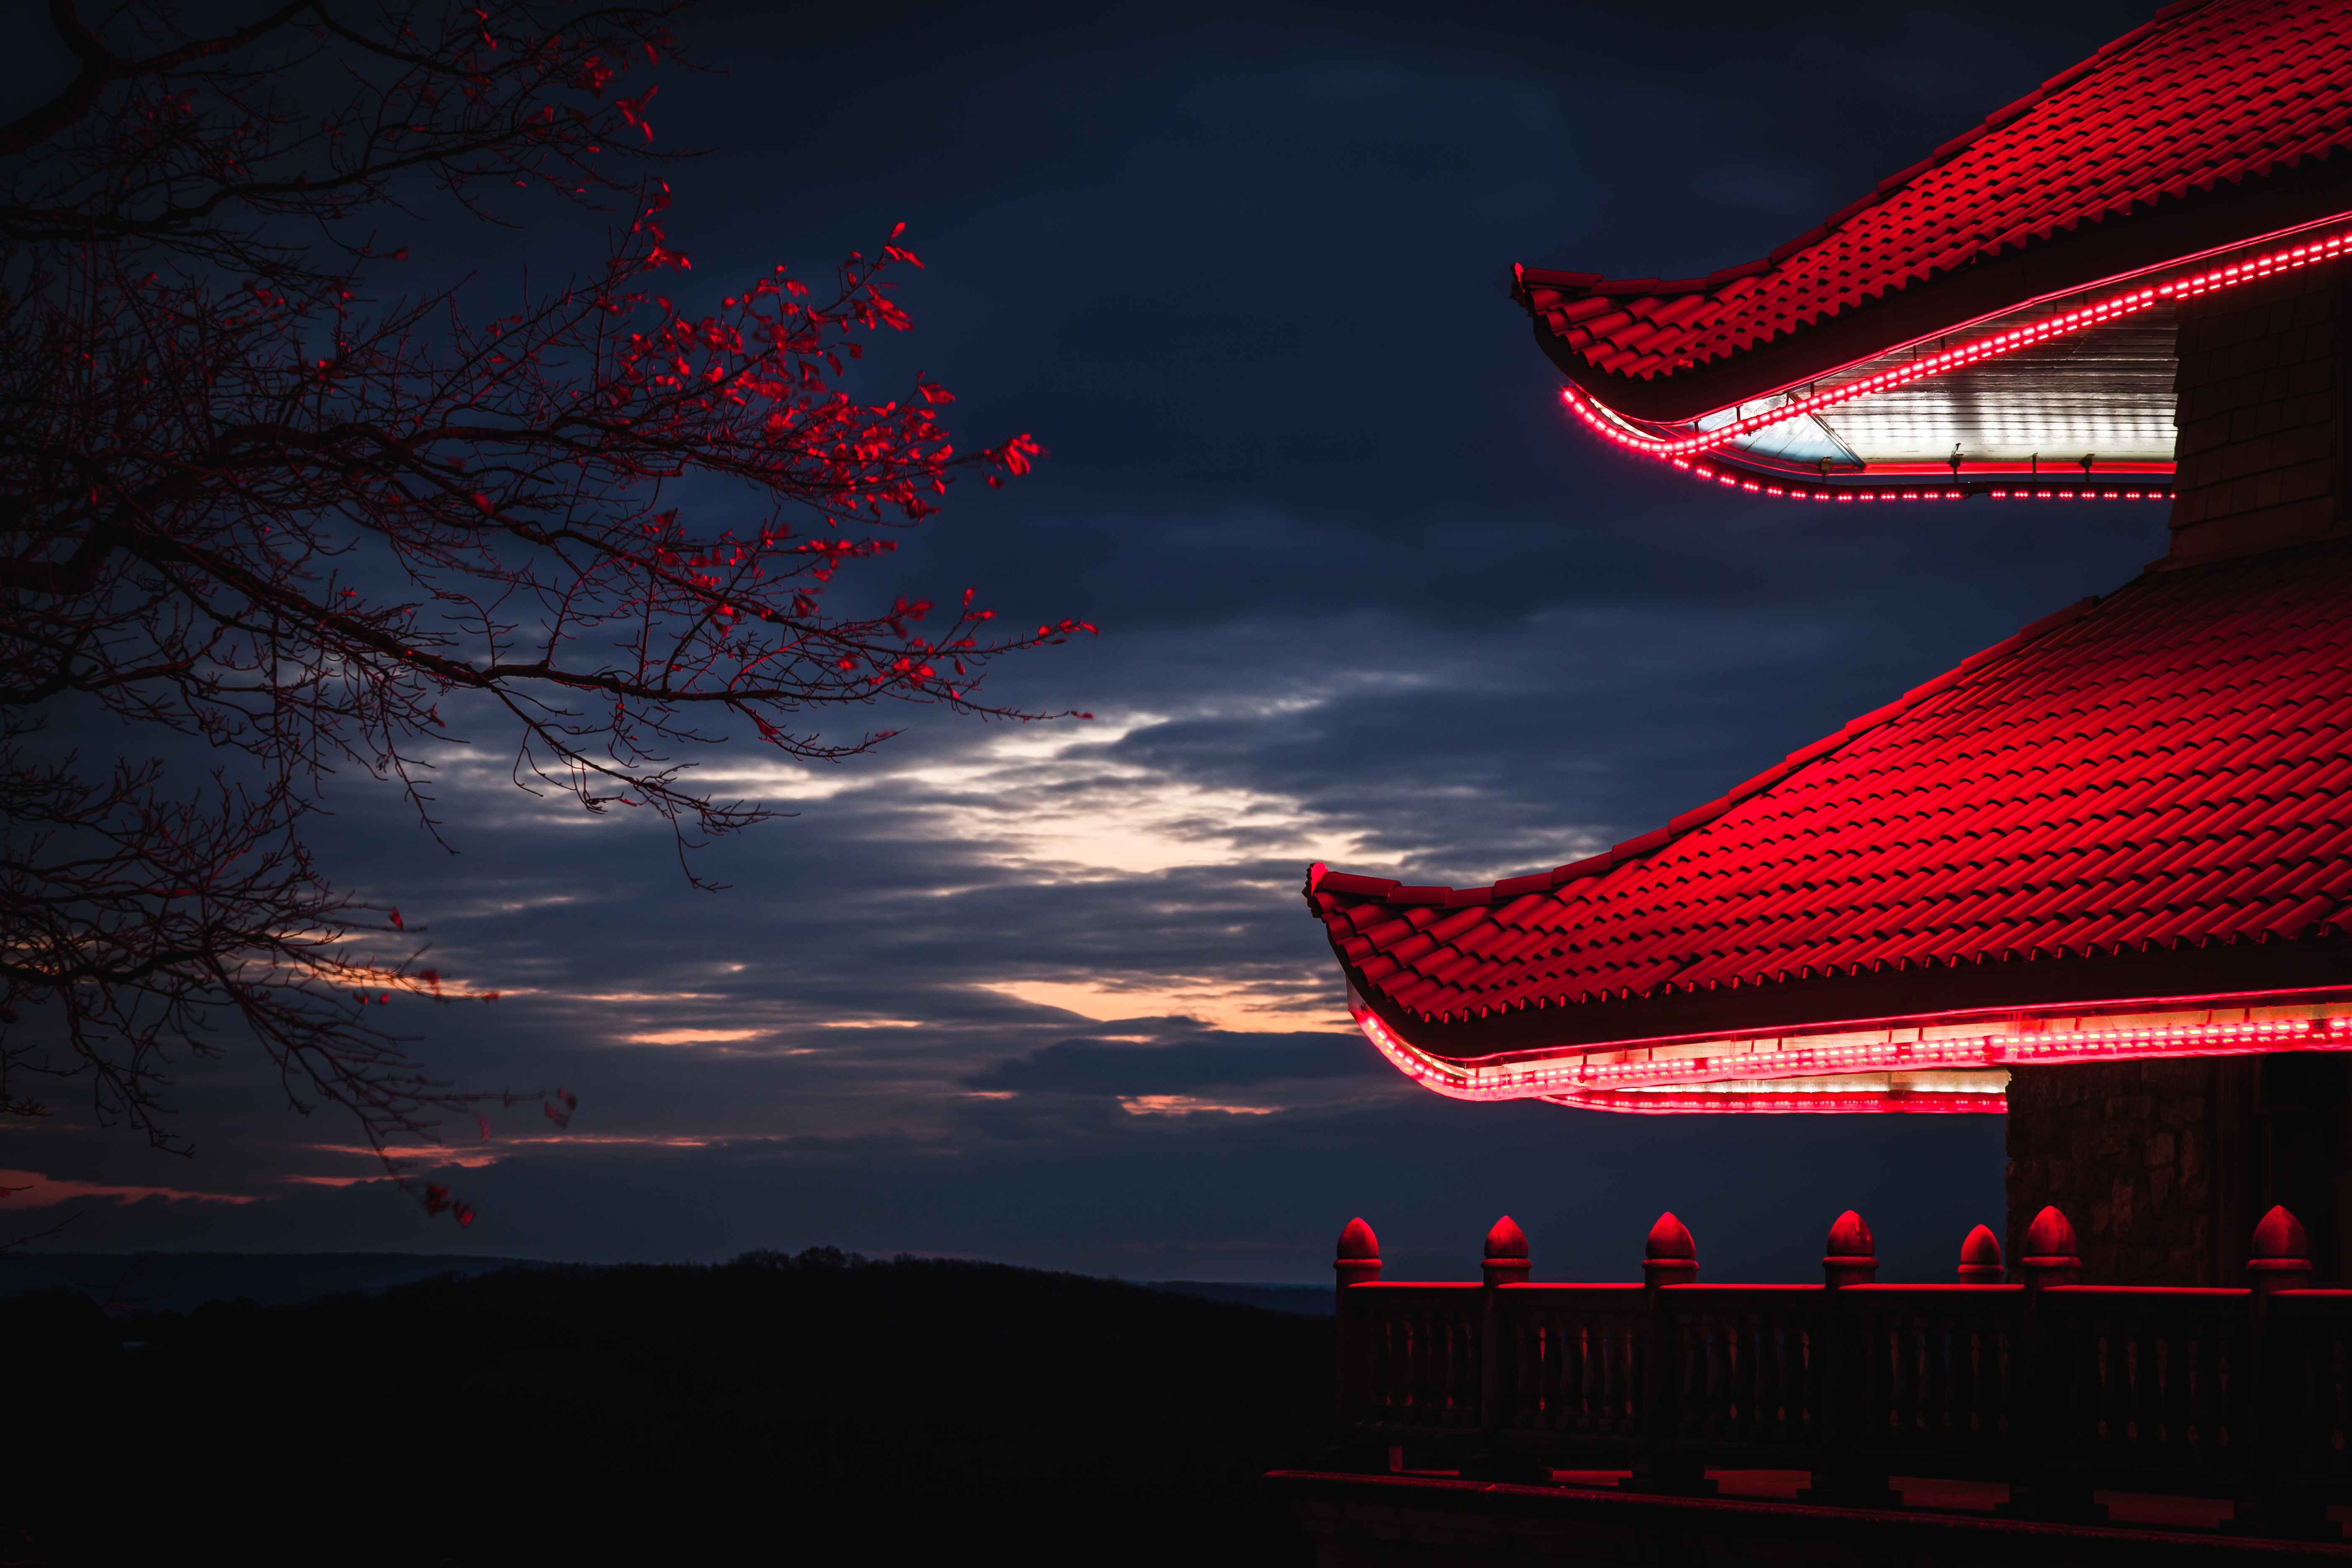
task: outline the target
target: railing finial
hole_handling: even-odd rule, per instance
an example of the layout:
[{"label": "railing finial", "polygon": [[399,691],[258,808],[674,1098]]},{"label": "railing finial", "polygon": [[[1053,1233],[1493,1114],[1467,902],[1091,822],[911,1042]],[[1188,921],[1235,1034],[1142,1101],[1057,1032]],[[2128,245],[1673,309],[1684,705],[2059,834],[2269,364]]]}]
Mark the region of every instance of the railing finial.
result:
[{"label": "railing finial", "polygon": [[1825,1285],[1833,1288],[1874,1282],[1877,1267],[1874,1239],[1865,1220],[1851,1208],[1841,1215],[1833,1223],[1828,1235],[1823,1263]]},{"label": "railing finial", "polygon": [[1498,1219],[1489,1230],[1485,1240],[1484,1278],[1486,1285],[1519,1284],[1528,1282],[1531,1269],[1528,1242],[1520,1227],[1507,1215]]},{"label": "railing finial", "polygon": [[2311,1250],[2305,1227],[2284,1205],[2273,1205],[2254,1227],[2247,1275],[2249,1286],[2257,1290],[2295,1289],[2308,1287],[2315,1270],[2309,1256]]},{"label": "railing finial", "polygon": [[1979,1224],[1971,1230],[1964,1240],[1958,1269],[1960,1283],[1988,1285],[2002,1283],[2003,1261],[1999,1241],[1989,1226]]},{"label": "railing finial", "polygon": [[1381,1268],[1376,1236],[1370,1226],[1360,1216],[1350,1220],[1339,1237],[1334,1266],[1339,1287],[1378,1280]]},{"label": "railing finial", "polygon": [[2079,1280],[2080,1262],[2076,1235],[2071,1222],[2053,1205],[2041,1210],[2028,1227],[2021,1263],[2026,1285],[2035,1288],[2074,1284]]},{"label": "railing finial", "polygon": [[1699,1277],[1695,1241],[1689,1229],[1670,1211],[1661,1215],[1649,1232],[1645,1243],[1643,1268],[1645,1284],[1655,1286],[1693,1283]]}]

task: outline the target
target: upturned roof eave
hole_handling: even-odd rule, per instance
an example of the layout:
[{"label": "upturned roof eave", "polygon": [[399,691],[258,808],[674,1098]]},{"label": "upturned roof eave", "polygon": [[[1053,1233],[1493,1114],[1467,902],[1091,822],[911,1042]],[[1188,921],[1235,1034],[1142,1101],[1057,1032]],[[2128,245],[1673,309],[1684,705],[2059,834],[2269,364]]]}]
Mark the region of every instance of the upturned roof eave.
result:
[{"label": "upturned roof eave", "polygon": [[2315,934],[2294,939],[2198,944],[2185,940],[2168,948],[2060,957],[2020,953],[2002,960],[1948,967],[1935,963],[1685,993],[1663,987],[1649,994],[1445,1019],[1427,1018],[1400,1005],[1343,959],[1343,969],[1360,999],[1405,1041],[1435,1056],[1464,1062],[1540,1052],[1612,1049],[1707,1038],[1916,1026],[1957,1019],[2074,1016],[2124,1007],[2241,1006],[2285,996],[2352,996],[2352,958],[2341,935]]},{"label": "upturned roof eave", "polygon": [[[2152,205],[2082,222],[2073,229],[1972,258],[1961,267],[1895,286],[1874,299],[1704,363],[1668,367],[1641,377],[1602,370],[1566,343],[1530,301],[1523,280],[1591,276],[1528,270],[1515,273],[1511,294],[1528,310],[1538,344],[1564,377],[1615,411],[1636,419],[1664,422],[1690,419],[1802,384],[1883,353],[2050,299],[2196,261],[2352,214],[2352,149],[2262,176],[2161,198]],[[1613,292],[1623,286],[1595,279],[1586,293]],[[1715,277],[1753,276],[1752,264]]]},{"label": "upturned roof eave", "polygon": [[2352,994],[2352,697],[2340,607],[2352,595],[2352,540],[2325,540],[2140,576],[2103,600],[2087,600],[2045,617],[1667,824],[1580,861],[1476,888],[1417,887],[1316,867],[1303,890],[1353,989],[1409,1045],[1453,1058],[1645,1045],[1679,1038],[1825,1031],[1965,1012],[2021,1011],[2053,1018],[2095,1008],[2330,988]]}]

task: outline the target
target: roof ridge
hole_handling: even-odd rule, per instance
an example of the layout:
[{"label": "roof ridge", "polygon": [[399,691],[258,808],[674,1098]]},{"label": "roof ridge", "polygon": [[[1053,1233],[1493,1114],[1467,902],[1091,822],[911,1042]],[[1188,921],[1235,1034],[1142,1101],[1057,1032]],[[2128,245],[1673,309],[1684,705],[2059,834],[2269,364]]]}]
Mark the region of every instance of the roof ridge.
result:
[{"label": "roof ridge", "polygon": [[1310,866],[1305,889],[1310,899],[1318,889],[1354,895],[1399,907],[1466,908],[1507,901],[1530,893],[1538,893],[1649,855],[1781,781],[1799,769],[1827,757],[1973,673],[2076,621],[2103,601],[2102,595],[2091,595],[2027,624],[2013,635],[1960,660],[1949,669],[1909,689],[1893,700],[1856,717],[1829,735],[1787,754],[1781,761],[1735,785],[1718,798],[1671,818],[1666,825],[1622,841],[1600,853],[1540,872],[1465,889],[1419,885],[1332,871],[1320,860]]}]

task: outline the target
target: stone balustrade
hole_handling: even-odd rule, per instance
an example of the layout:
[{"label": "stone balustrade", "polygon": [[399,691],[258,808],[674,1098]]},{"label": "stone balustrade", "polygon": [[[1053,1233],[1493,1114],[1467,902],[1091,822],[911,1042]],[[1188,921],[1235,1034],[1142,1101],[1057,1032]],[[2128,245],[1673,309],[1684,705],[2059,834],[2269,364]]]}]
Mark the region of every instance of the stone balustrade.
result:
[{"label": "stone balustrade", "polygon": [[1384,1281],[1374,1232],[1361,1218],[1349,1222],[1339,1244],[1337,1458],[1350,1468],[1382,1470],[1414,1464],[1499,1480],[1543,1481],[1558,1471],[1624,1470],[1623,1489],[1672,1495],[1709,1495],[1708,1469],[1809,1470],[1807,1500],[1837,1505],[1900,1506],[1890,1475],[2007,1482],[2011,1517],[2086,1522],[2104,1517],[2095,1489],[2232,1499],[2242,1531],[2326,1538],[2330,1502],[2352,1502],[2352,1291],[2313,1289],[2304,1226],[2278,1207],[2258,1224],[2242,1289],[2082,1286],[2074,1228],[2051,1206],[2031,1223],[2015,1268],[2004,1268],[1999,1239],[1980,1225],[1962,1241],[1954,1283],[1881,1283],[1870,1226],[1851,1210],[1830,1227],[1819,1286],[1704,1282],[1695,1237],[1668,1213],[1647,1234],[1640,1283],[1536,1283],[1528,1237],[1506,1215],[1486,1236],[1481,1284]]}]

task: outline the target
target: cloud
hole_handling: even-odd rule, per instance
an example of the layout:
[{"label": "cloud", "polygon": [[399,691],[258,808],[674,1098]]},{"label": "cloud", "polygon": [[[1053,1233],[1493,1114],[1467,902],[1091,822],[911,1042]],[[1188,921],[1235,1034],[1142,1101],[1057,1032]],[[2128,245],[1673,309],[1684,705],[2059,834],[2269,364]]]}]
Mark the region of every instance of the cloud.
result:
[{"label": "cloud", "polygon": [[982,989],[1097,1020],[1184,1018],[1232,1032],[1270,1031],[1297,1026],[1301,1010],[1322,1014],[1333,1021],[1344,1020],[1345,1013],[1332,1005],[1328,985],[1317,985],[1303,998],[1276,986],[1252,987],[1200,976],[1174,985],[1077,981],[1024,980],[980,983]]},{"label": "cloud", "polygon": [[15,1211],[39,1210],[79,1200],[109,1199],[119,1205],[141,1204],[154,1200],[172,1205],[184,1203],[244,1205],[258,1201],[254,1194],[201,1191],[169,1186],[122,1184],[55,1178],[35,1172],[0,1169],[0,1188],[6,1188],[4,1213]]},{"label": "cloud", "polygon": [[1276,1037],[1206,1035],[1168,1043],[1129,1044],[1081,1038],[1060,1041],[1021,1057],[1000,1061],[959,1080],[972,1089],[1037,1093],[1103,1095],[1140,1100],[1198,1096],[1202,1091],[1302,1080],[1353,1079],[1356,1089],[1390,1088],[1397,1079],[1354,1035],[1297,1034]]},{"label": "cloud", "polygon": [[686,1026],[633,1033],[623,1037],[628,1043],[660,1046],[710,1044],[721,1045],[770,1037],[772,1031],[764,1028],[732,1028],[718,1026],[702,1027]]},{"label": "cloud", "polygon": [[1261,1105],[1213,1100],[1183,1095],[1118,1096],[1119,1106],[1130,1115],[1189,1115],[1198,1113],[1257,1116],[1272,1115],[1288,1107],[1277,1105]]}]

